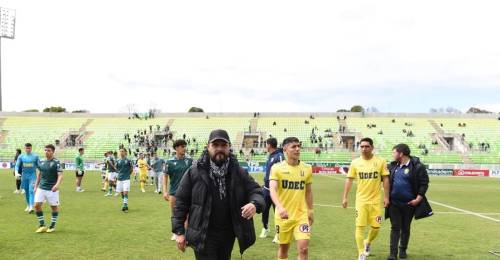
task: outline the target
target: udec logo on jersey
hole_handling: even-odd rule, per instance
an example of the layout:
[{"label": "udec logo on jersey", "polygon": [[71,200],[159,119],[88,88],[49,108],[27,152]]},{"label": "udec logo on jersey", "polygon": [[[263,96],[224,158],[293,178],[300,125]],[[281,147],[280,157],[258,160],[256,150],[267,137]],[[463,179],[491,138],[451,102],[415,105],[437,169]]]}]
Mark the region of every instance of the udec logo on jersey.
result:
[{"label": "udec logo on jersey", "polygon": [[307,224],[303,224],[299,226],[299,231],[303,233],[310,233],[310,226]]}]

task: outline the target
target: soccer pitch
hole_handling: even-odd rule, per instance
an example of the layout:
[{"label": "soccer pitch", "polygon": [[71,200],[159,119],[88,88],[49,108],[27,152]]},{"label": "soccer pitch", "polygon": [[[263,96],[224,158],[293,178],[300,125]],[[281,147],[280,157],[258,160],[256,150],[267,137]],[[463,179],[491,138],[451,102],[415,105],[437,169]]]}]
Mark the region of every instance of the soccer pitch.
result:
[{"label": "soccer pitch", "polygon": [[[75,193],[74,188],[75,175],[73,171],[66,171],[61,190],[61,208],[60,215],[55,234],[38,234],[34,232],[38,225],[35,216],[24,212],[25,204],[24,195],[13,194],[14,187],[14,179],[11,170],[0,170],[0,250],[0,259],[195,259],[190,247],[184,255],[176,249],[175,242],[170,241],[170,212],[168,204],[160,195],[153,193],[153,186],[147,186],[147,193],[139,192],[139,184],[132,182],[132,190],[129,196],[130,212],[125,214],[121,210],[121,197],[104,197],[104,192],[100,191],[100,178],[98,172],[87,172],[83,181],[84,193]],[[500,251],[500,178],[450,177],[431,177],[428,197],[432,204],[436,216],[413,222],[411,238],[408,251],[409,259],[497,259],[488,252],[494,250]],[[313,182],[315,217],[309,251],[310,259],[356,259],[357,254],[354,237],[354,189],[350,195],[349,208],[343,210],[340,206],[344,177],[339,175],[331,176],[314,175]],[[256,244],[244,253],[243,259],[276,259],[277,245],[271,243],[272,237],[257,240]],[[372,245],[372,255],[368,259],[384,259],[388,256],[390,224],[389,220],[383,222],[381,232]],[[261,229],[261,215],[254,217],[257,237]],[[238,247],[236,243],[232,258],[240,259]],[[295,259],[296,252],[293,246],[288,259]],[[49,218],[49,208],[44,204],[45,219]],[[261,183],[262,174],[254,174],[254,178]]]}]

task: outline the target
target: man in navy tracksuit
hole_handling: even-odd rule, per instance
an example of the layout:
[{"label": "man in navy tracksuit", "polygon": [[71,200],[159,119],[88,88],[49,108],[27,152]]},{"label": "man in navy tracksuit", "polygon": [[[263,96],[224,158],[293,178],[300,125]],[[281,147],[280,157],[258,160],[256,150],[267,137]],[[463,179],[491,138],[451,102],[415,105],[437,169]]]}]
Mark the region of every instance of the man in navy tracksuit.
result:
[{"label": "man in navy tracksuit", "polygon": [[[272,205],[274,209],[274,205],[270,196],[269,185],[269,178],[272,166],[276,163],[278,163],[284,160],[283,150],[277,147],[277,138],[270,138],[266,140],[266,148],[269,155],[266,165],[266,172],[264,176],[264,182],[263,191],[265,202],[265,207],[262,212],[262,218],[263,228],[259,238],[266,238],[269,233],[268,220],[269,222],[269,213],[271,205]],[[278,243],[277,235],[276,234],[273,240],[273,243]]]},{"label": "man in navy tracksuit", "polygon": [[392,260],[397,259],[399,245],[399,258],[406,259],[407,255],[406,251],[409,243],[411,222],[413,218],[418,219],[424,218],[432,215],[432,209],[429,204],[425,195],[428,189],[429,184],[429,180],[426,168],[417,157],[410,156],[410,148],[405,144],[399,144],[393,147],[393,155],[394,161],[389,165],[390,177],[390,204],[386,211],[386,219],[390,218],[391,224],[390,247],[390,254],[387,259]]}]

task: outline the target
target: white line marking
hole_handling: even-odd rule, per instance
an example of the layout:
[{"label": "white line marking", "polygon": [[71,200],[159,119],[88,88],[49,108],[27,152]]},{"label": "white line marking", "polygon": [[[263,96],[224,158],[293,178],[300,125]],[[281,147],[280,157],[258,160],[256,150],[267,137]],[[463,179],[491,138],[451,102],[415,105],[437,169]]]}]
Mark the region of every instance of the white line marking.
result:
[{"label": "white line marking", "polygon": [[[466,212],[448,211],[436,211],[433,213],[444,214],[449,214],[466,215],[471,215],[471,213]],[[313,204],[316,206],[323,207],[337,208],[341,208],[343,207],[338,205],[322,204]],[[499,215],[500,217],[500,213],[477,213],[475,214],[488,215]],[[348,207],[348,209],[354,209],[354,207]]]},{"label": "white line marking", "polygon": [[500,220],[490,217],[484,215],[479,213],[473,212],[468,210],[462,209],[455,207],[442,203],[434,201],[429,200],[430,203],[445,207],[461,212],[471,215],[490,220],[496,222],[500,222]]}]

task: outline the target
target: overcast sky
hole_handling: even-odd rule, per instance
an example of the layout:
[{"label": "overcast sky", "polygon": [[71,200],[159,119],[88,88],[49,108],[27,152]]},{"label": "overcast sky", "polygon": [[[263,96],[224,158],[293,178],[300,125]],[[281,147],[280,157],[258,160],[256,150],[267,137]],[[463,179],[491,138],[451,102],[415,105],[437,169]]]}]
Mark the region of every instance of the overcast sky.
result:
[{"label": "overcast sky", "polygon": [[466,111],[471,105],[500,112],[500,27],[499,1],[310,1],[295,2],[285,1],[132,1],[88,0],[84,1],[26,0],[0,0],[1,6],[17,9],[16,40],[2,39],[2,87],[5,112],[60,105],[72,110],[87,109],[93,112],[126,112],[126,104],[135,104],[139,112],[153,106],[165,112],[185,112],[190,106],[199,106],[210,112],[270,111],[287,112],[334,111],[354,105],[373,106],[384,112],[428,112],[429,108],[452,106]]}]

